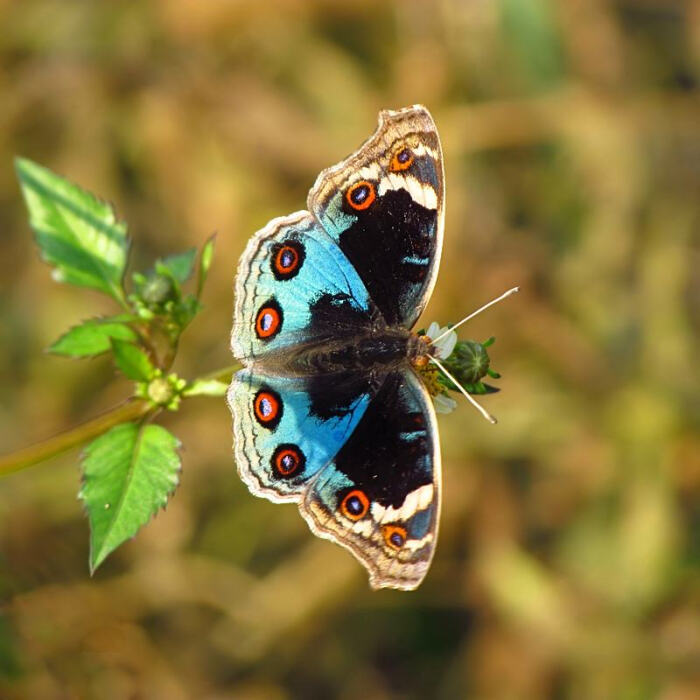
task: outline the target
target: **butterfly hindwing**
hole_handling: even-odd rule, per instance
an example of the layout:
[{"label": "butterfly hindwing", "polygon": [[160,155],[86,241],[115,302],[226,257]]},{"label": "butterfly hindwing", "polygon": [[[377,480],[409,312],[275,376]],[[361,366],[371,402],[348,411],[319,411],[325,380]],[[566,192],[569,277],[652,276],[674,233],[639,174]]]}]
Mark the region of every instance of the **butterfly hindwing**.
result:
[{"label": "butterfly hindwing", "polygon": [[428,111],[421,105],[401,110],[380,112],[378,129],[359,150],[343,161],[321,173],[309,194],[308,207],[350,261],[388,324],[412,327],[429,299],[437,273],[442,244],[444,211],[444,178],[441,148],[436,128]]},{"label": "butterfly hindwing", "polygon": [[255,373],[250,370],[242,370],[235,375],[227,396],[233,416],[234,450],[239,473],[252,492],[273,501],[294,501],[299,499],[308,482],[330,462],[352,433],[369,404],[371,389],[367,378],[357,377],[344,382],[341,377],[332,383],[332,393],[323,389],[323,383],[312,377],[278,377]]},{"label": "butterfly hindwing", "polygon": [[428,571],[436,543],[440,503],[440,454],[434,410],[429,394],[410,369],[388,374],[352,433],[334,457],[310,483],[300,508],[311,529],[318,535],[335,541],[349,549],[369,571],[371,584],[374,588],[389,587],[411,590],[418,586]]},{"label": "butterfly hindwing", "polygon": [[351,336],[371,320],[374,308],[364,285],[346,257],[337,245],[321,228],[308,212],[301,211],[272,221],[251,239],[240,261],[236,285],[236,300],[231,343],[234,356],[245,360],[265,355],[273,356],[289,347],[321,342],[344,335]]}]

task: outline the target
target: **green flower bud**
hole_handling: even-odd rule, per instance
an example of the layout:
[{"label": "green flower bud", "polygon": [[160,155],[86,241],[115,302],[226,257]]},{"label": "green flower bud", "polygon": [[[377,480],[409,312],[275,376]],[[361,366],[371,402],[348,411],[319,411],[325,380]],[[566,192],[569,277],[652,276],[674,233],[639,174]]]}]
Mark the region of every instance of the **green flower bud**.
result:
[{"label": "green flower bud", "polygon": [[447,364],[448,368],[462,384],[475,384],[487,374],[489,369],[490,361],[489,355],[483,345],[475,341],[459,341],[449,358]]},{"label": "green flower bud", "polygon": [[174,298],[174,286],[171,279],[163,275],[152,275],[146,279],[141,288],[141,296],[145,303],[151,306],[162,304]]}]

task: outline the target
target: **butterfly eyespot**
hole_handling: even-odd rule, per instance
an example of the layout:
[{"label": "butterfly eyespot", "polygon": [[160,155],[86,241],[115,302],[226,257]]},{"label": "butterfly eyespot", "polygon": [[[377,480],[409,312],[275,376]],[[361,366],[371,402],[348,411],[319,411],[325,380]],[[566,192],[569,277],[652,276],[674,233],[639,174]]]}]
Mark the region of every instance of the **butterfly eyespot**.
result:
[{"label": "butterfly eyespot", "polygon": [[406,170],[414,163],[414,156],[411,150],[405,147],[403,147],[394,154],[389,167],[390,171],[395,172]]},{"label": "butterfly eyespot", "polygon": [[254,415],[258,423],[271,430],[275,428],[281,419],[283,412],[283,404],[278,394],[270,389],[260,389],[255,396],[253,402]]},{"label": "butterfly eyespot", "polygon": [[262,340],[268,340],[275,336],[281,330],[283,317],[281,306],[273,299],[269,299],[259,310],[256,316],[255,325],[255,329],[257,337]]},{"label": "butterfly eyespot", "polygon": [[295,444],[282,444],[277,447],[272,456],[271,461],[272,466],[277,475],[283,478],[288,478],[293,476],[304,469],[306,459],[304,453]]},{"label": "butterfly eyespot", "polygon": [[369,181],[362,180],[352,185],[346,192],[346,201],[352,209],[360,211],[368,208],[376,200],[376,193],[375,186]]},{"label": "butterfly eyespot", "polygon": [[277,280],[287,280],[295,277],[298,273],[304,261],[304,248],[298,241],[287,241],[286,242],[273,248],[272,266],[271,266],[273,274]]},{"label": "butterfly eyespot", "polygon": [[382,527],[382,531],[386,545],[392,549],[398,551],[404,546],[407,536],[406,528],[398,525],[389,524]]},{"label": "butterfly eyespot", "polygon": [[353,521],[358,521],[364,517],[368,512],[370,503],[368,498],[364,492],[360,490],[352,490],[346,494],[341,503],[340,508],[343,515]]}]

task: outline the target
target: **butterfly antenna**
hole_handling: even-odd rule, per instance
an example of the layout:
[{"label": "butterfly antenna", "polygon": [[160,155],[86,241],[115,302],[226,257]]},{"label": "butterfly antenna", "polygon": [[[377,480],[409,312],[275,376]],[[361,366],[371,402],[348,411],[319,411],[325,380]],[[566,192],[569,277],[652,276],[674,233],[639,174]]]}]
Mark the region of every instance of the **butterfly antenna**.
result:
[{"label": "butterfly antenna", "polygon": [[434,363],[447,378],[451,380],[458,389],[477,410],[492,424],[496,424],[497,422],[496,418],[489,413],[475,400],[445,368],[442,363],[432,356],[428,358]]},{"label": "butterfly antenna", "polygon": [[501,301],[519,291],[520,287],[515,287],[510,289],[498,297],[490,301],[449,328],[436,338],[431,339],[433,343],[435,343],[466,322],[479,314],[491,306]]}]

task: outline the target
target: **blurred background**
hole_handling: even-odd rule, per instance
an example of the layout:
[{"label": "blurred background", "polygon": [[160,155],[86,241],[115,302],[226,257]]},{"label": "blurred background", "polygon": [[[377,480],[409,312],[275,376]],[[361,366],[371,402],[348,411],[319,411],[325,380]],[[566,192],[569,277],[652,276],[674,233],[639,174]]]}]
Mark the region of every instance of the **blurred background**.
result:
[{"label": "blurred background", "polygon": [[700,449],[698,392],[700,125],[700,1],[663,0],[424,0],[154,1],[0,0],[0,452],[8,452],[66,429],[119,403],[131,389],[106,360],[68,361],[43,352],[67,327],[86,317],[116,311],[102,296],[53,283],[33,244],[11,160],[18,154],[35,159],[114,203],[134,239],[131,269],[148,267],[155,257],[196,246],[218,230],[217,249],[202,313],[184,335],[175,370],[189,378],[227,365],[235,264],[249,236],[273,217],[301,209],[318,171],[348,155],[375,129],[378,110],[422,102],[432,111],[442,137],[447,177],[446,245],[437,289],[421,323],[454,321],[516,283],[523,292],[468,324],[461,337],[498,337],[491,354],[501,392],[482,401],[501,421],[492,427],[467,405],[440,420],[445,491],[441,535],[432,569],[418,592],[369,591],[365,571],[347,552],[312,536],[292,505],[277,506],[250,495],[237,476],[231,453],[231,418],[223,400],[193,399],[164,421],[184,443],[182,483],[166,510],[89,578],[87,522],[78,500],[78,451],[5,478],[0,482],[0,696],[10,698],[461,698],[696,698],[700,659],[699,538]]}]

